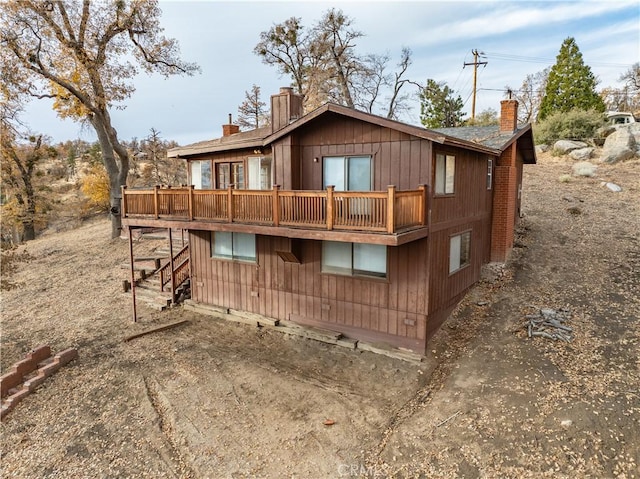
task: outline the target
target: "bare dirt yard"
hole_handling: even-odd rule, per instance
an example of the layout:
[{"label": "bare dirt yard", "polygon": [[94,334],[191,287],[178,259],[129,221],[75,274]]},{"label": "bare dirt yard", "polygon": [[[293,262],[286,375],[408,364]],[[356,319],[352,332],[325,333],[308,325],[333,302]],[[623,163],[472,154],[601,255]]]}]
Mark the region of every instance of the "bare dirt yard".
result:
[{"label": "bare dirt yard", "polygon": [[[54,352],[76,346],[80,358],[59,371],[9,413],[0,427],[3,478],[337,478],[341,477],[504,478],[640,478],[640,161],[598,166],[596,177],[562,177],[571,173],[571,160],[543,154],[538,165],[525,167],[523,220],[511,262],[498,275],[476,286],[431,342],[428,355],[421,365],[237,324],[176,308],[160,314],[139,304],[140,322],[132,324],[130,296],[122,292],[121,281],[127,277],[128,242],[108,239],[110,226],[106,219],[93,222],[74,230],[46,235],[4,256],[2,284],[1,364],[4,372],[36,345],[50,344]],[[542,309],[567,310],[574,340],[567,342],[528,336],[524,318]],[[124,342],[125,336],[180,319],[189,320],[183,326]],[[610,181],[624,188],[615,193],[601,183]],[[158,247],[151,241],[141,248]]]}]

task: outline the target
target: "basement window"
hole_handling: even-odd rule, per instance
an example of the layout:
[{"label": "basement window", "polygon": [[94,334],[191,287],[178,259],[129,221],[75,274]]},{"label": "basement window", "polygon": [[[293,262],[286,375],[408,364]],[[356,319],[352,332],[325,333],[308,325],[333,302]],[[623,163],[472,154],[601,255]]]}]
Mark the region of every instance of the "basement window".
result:
[{"label": "basement window", "polygon": [[450,253],[449,274],[459,271],[470,264],[470,250],[471,230],[458,235],[451,236],[450,241]]},{"label": "basement window", "polygon": [[243,261],[256,262],[256,241],[255,234],[251,234],[230,232],[211,232],[211,257],[216,258],[227,259]]},{"label": "basement window", "polygon": [[455,155],[440,154],[436,154],[435,177],[435,195],[447,195],[454,194],[455,164]]},{"label": "basement window", "polygon": [[322,260],[322,273],[331,273],[352,276],[365,276],[381,278],[386,278],[387,272],[387,246],[380,245],[327,241],[323,241]]}]

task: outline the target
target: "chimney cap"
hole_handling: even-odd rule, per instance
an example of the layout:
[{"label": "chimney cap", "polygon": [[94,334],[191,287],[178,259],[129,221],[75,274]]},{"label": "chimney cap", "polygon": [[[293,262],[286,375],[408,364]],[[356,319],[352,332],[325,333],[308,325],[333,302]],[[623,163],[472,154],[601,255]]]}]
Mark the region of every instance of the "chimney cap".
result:
[{"label": "chimney cap", "polygon": [[289,94],[293,93],[293,88],[291,87],[280,87],[280,94]]}]

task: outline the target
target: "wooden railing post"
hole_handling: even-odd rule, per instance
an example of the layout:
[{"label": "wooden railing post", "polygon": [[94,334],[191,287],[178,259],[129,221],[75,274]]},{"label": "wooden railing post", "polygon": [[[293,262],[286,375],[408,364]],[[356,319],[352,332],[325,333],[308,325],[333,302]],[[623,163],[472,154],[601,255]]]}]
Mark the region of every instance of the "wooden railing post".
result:
[{"label": "wooden railing post", "polygon": [[396,187],[393,185],[388,185],[387,210],[387,233],[394,233],[395,229],[395,195]]},{"label": "wooden railing post", "polygon": [[193,201],[194,200],[193,195],[194,189],[194,185],[190,185],[188,189],[188,201],[189,219],[191,222],[194,218]]},{"label": "wooden railing post", "polygon": [[327,194],[326,217],[327,229],[332,230],[334,226],[334,193],[335,185],[327,185]]},{"label": "wooden railing post", "polygon": [[155,219],[159,219],[159,198],[158,196],[160,187],[161,186],[157,185],[154,188],[154,211]]},{"label": "wooden railing post", "polygon": [[121,211],[121,217],[126,217],[127,213],[127,206],[126,185],[125,185],[121,187],[122,202]]},{"label": "wooden railing post", "polygon": [[273,185],[272,206],[272,217],[274,226],[279,226],[280,218],[280,214],[279,191],[280,185]]},{"label": "wooden railing post", "polygon": [[420,184],[419,189],[421,194],[419,202],[418,216],[419,220],[419,224],[422,226],[426,225],[427,197],[428,188],[426,184]]},{"label": "wooden railing post", "polygon": [[228,221],[231,222],[233,221],[233,189],[232,185],[229,185],[227,191],[227,205]]}]

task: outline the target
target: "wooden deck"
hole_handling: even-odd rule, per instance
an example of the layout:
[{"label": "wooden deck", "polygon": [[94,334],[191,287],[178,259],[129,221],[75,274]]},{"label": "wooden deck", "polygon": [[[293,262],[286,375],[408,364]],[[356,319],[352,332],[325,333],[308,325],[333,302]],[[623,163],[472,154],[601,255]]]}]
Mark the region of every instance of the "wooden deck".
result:
[{"label": "wooden deck", "polygon": [[427,186],[420,186],[418,190],[398,191],[391,185],[386,191],[336,191],[331,186],[321,191],[298,190],[286,191],[276,186],[271,190],[242,190],[229,188],[225,190],[198,190],[191,187],[186,188],[156,187],[152,189],[122,189],[122,216],[128,224],[149,224],[149,220],[164,224],[168,221],[201,223],[206,222],[230,224],[258,225],[279,228],[300,228],[309,230],[357,232],[384,234],[392,234],[427,226]]}]

